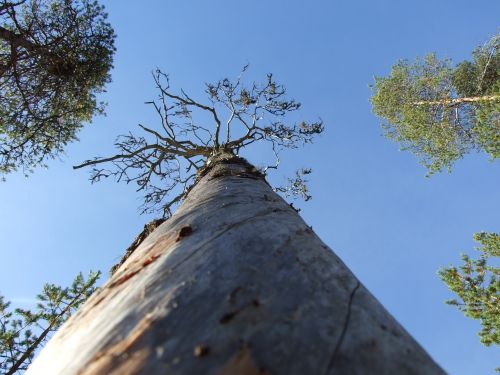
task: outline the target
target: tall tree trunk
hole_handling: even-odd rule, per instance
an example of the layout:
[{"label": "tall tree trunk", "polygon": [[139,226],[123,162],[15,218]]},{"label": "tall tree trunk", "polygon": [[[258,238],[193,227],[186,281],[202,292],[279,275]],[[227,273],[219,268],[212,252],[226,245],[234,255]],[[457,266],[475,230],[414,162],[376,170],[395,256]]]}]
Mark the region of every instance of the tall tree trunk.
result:
[{"label": "tall tree trunk", "polygon": [[255,169],[241,159],[235,157],[224,161],[213,161],[175,214],[150,235],[96,294],[60,330],[42,351],[27,374],[189,374],[246,375],[269,374],[275,375],[338,374],[443,374],[442,370],[367,290],[289,205],[276,194]]}]

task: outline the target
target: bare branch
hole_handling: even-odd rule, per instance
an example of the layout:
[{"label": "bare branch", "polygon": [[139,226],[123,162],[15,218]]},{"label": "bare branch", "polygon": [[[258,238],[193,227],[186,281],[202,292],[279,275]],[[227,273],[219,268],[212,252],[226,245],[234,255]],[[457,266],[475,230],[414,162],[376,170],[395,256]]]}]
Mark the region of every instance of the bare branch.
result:
[{"label": "bare branch", "polygon": [[[120,152],[113,156],[88,160],[73,168],[93,167],[91,178],[92,183],[111,176],[120,181],[137,183],[137,190],[144,191],[144,204],[141,212],[160,210],[167,216],[171,214],[172,210],[185,196],[196,179],[196,172],[207,163],[208,159],[220,153],[238,154],[240,150],[258,141],[264,141],[270,144],[275,157],[275,165],[268,166],[264,170],[277,169],[280,163],[279,153],[282,148],[294,148],[311,142],[315,136],[321,134],[324,128],[321,120],[312,123],[302,122],[289,124],[286,116],[299,109],[300,103],[286,98],[286,89],[275,81],[270,73],[263,84],[252,83],[248,88],[244,86],[242,76],[249,66],[245,66],[235,82],[225,78],[212,84],[206,84],[206,94],[211,105],[196,101],[182,89],[178,95],[171,90],[169,76],[158,69],[152,75],[159,94],[157,99],[145,103],[153,106],[161,121],[161,127],[157,128],[138,124],[145,136],[128,135],[119,137],[115,145]],[[303,176],[309,173],[307,169],[303,169],[291,183],[291,188],[285,191],[295,194],[299,193],[306,200],[310,199]],[[225,127],[225,138],[221,139],[221,118],[226,118]],[[111,165],[111,168],[100,168],[99,165]]]},{"label": "bare branch", "polygon": [[312,170],[308,168],[305,168],[298,170],[294,173],[296,174],[294,178],[288,178],[288,184],[285,186],[276,187],[274,190],[277,192],[283,193],[286,197],[302,198],[306,201],[310,200],[312,197],[309,193],[307,185],[308,180],[304,176],[311,174]]}]

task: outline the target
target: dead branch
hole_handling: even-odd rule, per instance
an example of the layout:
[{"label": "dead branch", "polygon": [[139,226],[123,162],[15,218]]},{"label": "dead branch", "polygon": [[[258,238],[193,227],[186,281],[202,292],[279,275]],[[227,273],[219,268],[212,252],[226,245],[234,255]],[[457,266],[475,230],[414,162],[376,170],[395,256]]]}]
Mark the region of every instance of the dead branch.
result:
[{"label": "dead branch", "polygon": [[[220,153],[229,153],[237,155],[241,149],[259,140],[270,144],[276,159],[275,165],[265,169],[276,169],[279,164],[279,152],[285,148],[294,148],[312,142],[315,136],[322,133],[324,129],[322,120],[310,123],[303,121],[298,123],[290,122],[287,116],[300,108],[300,104],[292,99],[287,99],[285,87],[274,80],[271,73],[263,84],[255,83],[245,87],[242,77],[249,66],[245,66],[240,74],[234,82],[227,78],[205,86],[209,104],[198,101],[181,89],[179,93],[175,93],[171,88],[169,76],[158,69],[153,73],[153,79],[158,91],[158,98],[145,103],[153,106],[160,119],[160,127],[153,127],[140,124],[143,135],[137,136],[132,133],[118,137],[115,145],[119,152],[112,156],[87,160],[74,168],[92,167],[91,181],[96,182],[104,178],[113,176],[118,181],[137,184],[137,190],[145,192],[142,212],[163,211],[164,216],[169,216],[174,206],[182,200],[196,179],[196,171],[205,165],[209,158]],[[310,199],[306,188],[301,194],[306,200]],[[221,135],[221,127],[225,127],[225,134]],[[304,189],[296,185],[293,191]],[[100,165],[112,166],[107,169]],[[305,186],[303,178],[301,183]]]}]

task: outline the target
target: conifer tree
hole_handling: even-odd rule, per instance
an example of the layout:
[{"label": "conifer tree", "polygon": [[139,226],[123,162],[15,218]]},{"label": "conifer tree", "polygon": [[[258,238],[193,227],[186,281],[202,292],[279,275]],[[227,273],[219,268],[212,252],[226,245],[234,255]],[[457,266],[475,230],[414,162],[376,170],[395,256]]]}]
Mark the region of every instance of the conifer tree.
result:
[{"label": "conifer tree", "polygon": [[96,96],[110,80],[109,72],[112,67],[115,35],[102,6],[93,0],[0,0],[0,176],[20,169],[25,173],[31,172],[35,167],[45,165],[46,161],[62,153],[67,144],[76,140],[78,132],[85,123],[91,121],[94,115],[102,113],[105,105],[98,102]]},{"label": "conifer tree", "polygon": [[477,261],[464,254],[462,255],[463,263],[460,267],[452,266],[439,270],[440,277],[459,298],[447,301],[448,304],[455,306],[467,316],[480,321],[482,328],[479,334],[481,342],[488,347],[493,344],[500,345],[500,268],[495,266],[500,258],[500,234],[480,232],[474,235],[474,239],[482,245],[476,249],[482,253]]},{"label": "conifer tree", "polygon": [[81,306],[96,289],[95,285],[100,275],[100,272],[90,272],[86,280],[80,272],[74,280],[70,287],[65,288],[52,284],[45,284],[42,293],[38,295],[36,309],[10,308],[11,303],[7,301],[0,294],[0,374],[9,375],[26,371],[34,356],[59,327]]},{"label": "conifer tree", "polygon": [[394,65],[389,77],[376,77],[371,100],[374,113],[383,119],[383,127],[386,137],[400,143],[401,149],[413,152],[428,170],[429,175],[444,170],[450,170],[454,163],[470,151],[477,150],[489,154],[492,160],[500,158],[500,33],[475,50],[470,61],[464,61],[454,66],[450,59],[441,60],[433,53],[413,63],[403,60]]},{"label": "conifer tree", "polygon": [[[439,60],[435,54],[430,54],[412,64],[404,59],[392,67],[389,77],[376,77],[371,100],[374,113],[382,118],[386,137],[400,143],[402,149],[414,152],[431,175],[444,169],[451,170],[453,164],[467,153],[474,150],[489,154],[492,160],[500,158],[500,33],[472,52],[472,60],[464,61],[454,66],[450,60]],[[500,255],[500,238],[498,234],[481,232],[473,236],[483,246],[478,249],[483,252],[479,260],[473,260],[463,254],[463,266],[444,268],[439,271],[440,277],[459,298],[447,302],[455,305],[469,317],[480,320],[482,327],[480,332],[481,342],[486,345],[499,344],[500,312],[500,287],[499,269],[487,263],[495,263]]]}]

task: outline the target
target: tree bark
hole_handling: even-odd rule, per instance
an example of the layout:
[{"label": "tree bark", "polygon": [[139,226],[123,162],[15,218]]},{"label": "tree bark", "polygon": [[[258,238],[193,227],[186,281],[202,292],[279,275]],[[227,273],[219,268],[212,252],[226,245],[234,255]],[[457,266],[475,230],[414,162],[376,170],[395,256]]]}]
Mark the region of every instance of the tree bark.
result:
[{"label": "tree bark", "polygon": [[103,287],[55,335],[29,369],[27,374],[184,374],[245,375],[270,374],[274,375],[339,374],[444,374],[442,370],[355,277],[345,265],[315,234],[289,205],[274,192],[254,167],[237,157],[223,161],[213,161],[174,215],[159,227],[141,244]]},{"label": "tree bark", "polygon": [[451,105],[467,103],[473,103],[483,101],[489,102],[492,101],[500,101],[500,95],[485,95],[487,96],[472,97],[454,98],[446,99],[435,101],[420,101],[412,103],[415,105]]},{"label": "tree bark", "polygon": [[18,46],[24,47],[26,50],[31,51],[35,49],[35,45],[23,36],[5,28],[0,26],[0,39],[10,43],[14,48]]}]

